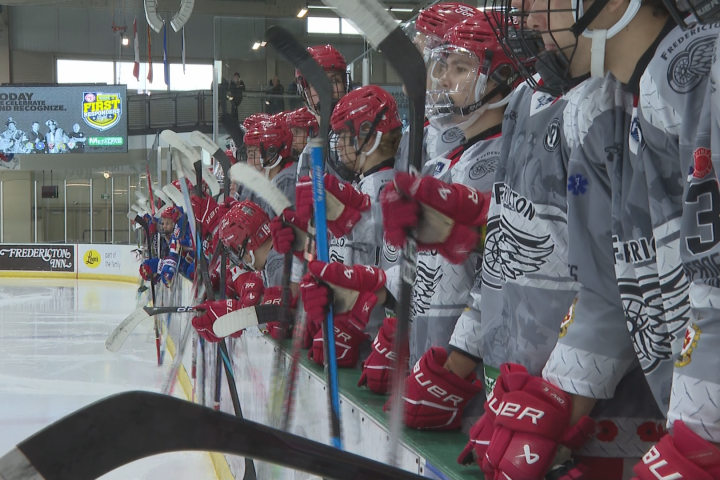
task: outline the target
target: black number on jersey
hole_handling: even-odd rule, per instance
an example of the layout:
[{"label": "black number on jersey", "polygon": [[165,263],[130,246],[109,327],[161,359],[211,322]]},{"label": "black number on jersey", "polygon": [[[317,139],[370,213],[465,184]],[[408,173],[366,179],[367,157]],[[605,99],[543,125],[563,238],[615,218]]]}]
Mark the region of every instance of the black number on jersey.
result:
[{"label": "black number on jersey", "polygon": [[[709,228],[709,239],[703,242],[703,237],[707,238],[708,234],[703,230],[699,235],[686,237],[686,243],[687,247],[690,252],[695,255],[701,254],[709,251],[715,247],[720,239],[720,193],[718,190],[718,183],[715,179],[697,183],[690,184],[686,199],[686,204],[692,204],[696,205],[696,220],[698,227],[705,227]],[[708,208],[700,210],[700,202],[703,197],[707,198]]]}]

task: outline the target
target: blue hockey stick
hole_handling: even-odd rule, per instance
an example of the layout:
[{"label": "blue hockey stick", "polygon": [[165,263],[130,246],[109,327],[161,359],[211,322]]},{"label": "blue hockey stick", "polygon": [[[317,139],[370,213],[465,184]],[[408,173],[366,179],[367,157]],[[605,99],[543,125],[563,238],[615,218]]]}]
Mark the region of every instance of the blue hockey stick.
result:
[{"label": "blue hockey stick", "polygon": [[[324,183],[324,160],[322,144],[319,140],[311,140],[313,143],[311,152],[312,172],[312,183],[315,230],[317,250],[317,257],[320,261],[329,262],[329,252],[326,211],[326,199]],[[331,406],[332,444],[338,448],[343,448],[340,432],[340,404],[333,312],[331,305],[323,326],[323,334],[326,375]]]}]

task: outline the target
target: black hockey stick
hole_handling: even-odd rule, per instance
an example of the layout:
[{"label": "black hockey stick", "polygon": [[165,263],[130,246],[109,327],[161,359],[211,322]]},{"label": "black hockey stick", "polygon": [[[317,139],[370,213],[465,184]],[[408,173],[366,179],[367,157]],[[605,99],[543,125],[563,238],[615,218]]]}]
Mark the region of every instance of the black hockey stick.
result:
[{"label": "black hockey stick", "polygon": [[[136,223],[140,224],[144,231],[148,248],[148,255],[152,258],[152,239],[150,233],[148,224],[143,217],[138,215],[135,219]],[[159,320],[155,318],[154,325],[154,331],[156,343],[156,350],[158,366],[162,365],[163,356],[161,352],[161,341]],[[151,294],[153,305],[153,307],[157,306],[155,290],[155,276],[153,275],[150,282]]]},{"label": "black hockey stick", "polygon": [[[410,113],[409,152],[409,164],[411,172],[418,173],[422,167],[422,148],[426,79],[426,71],[424,61],[417,49],[393,18],[377,0],[323,0],[327,5],[337,8],[342,16],[349,18],[365,35],[369,43],[380,50],[403,81],[409,99]],[[401,274],[400,296],[396,312],[398,319],[394,347],[397,356],[393,370],[390,430],[390,462],[397,462],[397,455],[400,433],[402,427],[404,382],[409,357],[408,342],[412,287],[416,273],[417,249],[414,239],[408,236],[408,240],[402,251],[400,270]]]},{"label": "black hockey stick", "polygon": [[[332,86],[326,73],[312,57],[305,47],[300,44],[291,33],[279,26],[270,26],[265,33],[265,38],[274,48],[277,52],[299,71],[318,94],[320,106],[320,119],[318,140],[321,144],[323,160],[327,158],[327,138],[330,128],[330,120],[332,105]],[[325,352],[328,399],[330,409],[331,440],[335,446],[342,448],[342,442],[339,401],[339,387],[337,373],[337,358],[329,353],[328,348],[333,352],[335,344],[333,328],[329,328],[332,324],[332,316],[328,315],[323,323],[323,335]],[[289,396],[293,394],[297,366],[291,364]],[[292,351],[291,362],[297,363],[299,356],[295,358],[296,352]],[[320,177],[318,181],[322,184],[324,180],[320,171]],[[307,260],[304,266],[304,274],[307,270]],[[283,423],[287,426],[288,420],[284,418]],[[293,401],[290,397],[288,405]]]},{"label": "black hockey stick", "polygon": [[0,459],[0,478],[7,480],[93,480],[125,464],[157,454],[181,451],[211,451],[252,458],[330,479],[345,480],[421,480],[421,476],[316,442],[172,397],[154,393],[134,391],[111,396],[74,412],[21,442]]},{"label": "black hockey stick", "polygon": [[191,306],[167,306],[165,307],[144,307],[143,309],[149,316],[153,316],[162,314],[183,313],[195,312],[195,307]]},{"label": "black hockey stick", "polygon": [[[221,379],[222,375],[221,365],[224,366],[234,412],[237,417],[242,419],[243,415],[238,394],[237,387],[225,339],[223,337],[218,343],[217,355],[216,378],[216,394],[215,399],[219,403],[221,387]],[[209,296],[212,295],[212,284],[209,275],[208,265],[201,246],[198,250],[199,273],[200,273],[206,286]],[[197,160],[194,164],[197,182],[196,187],[196,193],[200,199],[203,195],[202,186],[202,160]],[[244,480],[255,480],[257,477],[254,463],[251,458],[245,456],[245,471]],[[226,295],[225,288],[225,256],[223,253],[221,261],[220,299],[224,300]],[[198,222],[198,241],[202,242],[202,225]],[[228,190],[230,185],[226,180],[225,184]]]}]

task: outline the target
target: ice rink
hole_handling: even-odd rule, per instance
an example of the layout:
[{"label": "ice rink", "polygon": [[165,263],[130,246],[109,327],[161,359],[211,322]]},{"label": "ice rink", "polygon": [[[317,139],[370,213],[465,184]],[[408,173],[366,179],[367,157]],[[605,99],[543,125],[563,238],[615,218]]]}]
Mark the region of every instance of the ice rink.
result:
[{"label": "ice rink", "polygon": [[[30,435],[71,412],[104,397],[127,390],[160,391],[171,362],[168,354],[161,369],[157,365],[151,322],[139,326],[117,353],[109,353],[103,345],[107,336],[136,306],[137,286],[125,283],[89,281],[0,278],[0,455]],[[207,453],[183,452],[152,457],[124,466],[100,478],[107,480],[174,479],[213,480],[217,478]],[[179,386],[175,388],[176,395],[183,396]]]}]

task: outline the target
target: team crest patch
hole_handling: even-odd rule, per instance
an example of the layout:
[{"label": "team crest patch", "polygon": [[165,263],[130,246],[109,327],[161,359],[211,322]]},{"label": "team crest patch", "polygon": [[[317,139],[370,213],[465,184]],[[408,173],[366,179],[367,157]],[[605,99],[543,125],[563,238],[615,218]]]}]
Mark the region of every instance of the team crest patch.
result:
[{"label": "team crest patch", "polygon": [[488,174],[496,171],[497,163],[497,158],[492,158],[490,159],[480,160],[473,166],[469,172],[470,179],[475,180],[482,178]]},{"label": "team crest patch", "polygon": [[560,331],[559,338],[563,338],[567,333],[568,328],[570,324],[574,323],[575,309],[578,299],[576,298],[573,302],[568,311],[568,312],[561,322],[561,327]]},{"label": "team crest patch", "polygon": [[87,125],[93,128],[102,131],[107,130],[118,124],[122,116],[123,107],[122,103],[122,99],[119,94],[115,93],[89,92],[84,92],[82,108],[83,112],[82,116]]},{"label": "team crest patch", "polygon": [[675,367],[683,367],[691,363],[691,358],[693,350],[696,348],[702,333],[702,330],[695,324],[691,324],[687,328],[681,353],[675,363]]},{"label": "team crest patch", "polygon": [[694,159],[693,166],[691,169],[691,176],[698,179],[701,179],[708,175],[712,170],[711,150],[706,148],[700,147],[695,150],[693,154]]},{"label": "team crest patch", "polygon": [[684,51],[675,56],[668,67],[667,78],[670,87],[676,92],[680,94],[685,94],[694,90],[708,75],[711,69],[714,47],[716,40],[716,36],[707,36],[691,42]]},{"label": "team crest patch", "polygon": [[443,132],[441,138],[443,142],[449,144],[454,143],[460,141],[463,137],[463,133],[461,129],[456,127],[447,129]]},{"label": "team crest patch", "polygon": [[560,121],[556,118],[551,121],[547,128],[543,141],[543,145],[546,150],[550,152],[554,151],[557,147],[560,142]]}]

